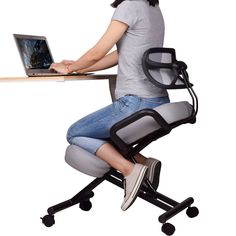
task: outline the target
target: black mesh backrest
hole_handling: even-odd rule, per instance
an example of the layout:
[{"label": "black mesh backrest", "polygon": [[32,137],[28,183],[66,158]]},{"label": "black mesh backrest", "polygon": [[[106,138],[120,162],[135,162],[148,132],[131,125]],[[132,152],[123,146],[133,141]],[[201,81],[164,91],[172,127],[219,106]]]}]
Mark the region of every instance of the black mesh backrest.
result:
[{"label": "black mesh backrest", "polygon": [[[180,61],[177,61],[176,58],[175,50],[171,48],[151,48],[144,53],[142,62],[143,70],[148,79],[156,86],[161,88],[168,89],[177,89],[186,88],[186,82],[181,75],[181,69],[186,71],[187,67],[185,63]],[[191,83],[187,85],[192,86]]]}]

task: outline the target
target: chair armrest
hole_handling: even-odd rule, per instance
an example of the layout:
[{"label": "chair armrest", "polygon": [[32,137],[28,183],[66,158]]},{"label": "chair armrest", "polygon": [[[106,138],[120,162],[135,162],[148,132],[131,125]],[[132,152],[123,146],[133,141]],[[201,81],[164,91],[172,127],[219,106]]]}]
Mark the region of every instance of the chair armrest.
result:
[{"label": "chair armrest", "polygon": [[[143,117],[147,117],[151,118],[152,125],[154,125],[159,128],[158,129],[158,130],[162,130],[163,132],[168,133],[172,130],[170,126],[159,113],[152,109],[143,109],[139,111],[120,121],[115,124],[111,127],[110,133],[110,137],[112,141],[118,149],[122,150],[124,154],[125,153],[129,150],[131,144],[131,147],[135,142],[139,140],[139,139],[134,141],[134,140],[130,143],[125,142],[119,135],[118,132],[127,127],[135,124],[135,122],[142,121],[140,120],[145,118]],[[147,133],[142,139],[146,139],[144,138],[150,134],[151,133]],[[136,129],[136,133],[137,131],[137,129]],[[139,128],[137,127],[136,127],[135,128]]]}]

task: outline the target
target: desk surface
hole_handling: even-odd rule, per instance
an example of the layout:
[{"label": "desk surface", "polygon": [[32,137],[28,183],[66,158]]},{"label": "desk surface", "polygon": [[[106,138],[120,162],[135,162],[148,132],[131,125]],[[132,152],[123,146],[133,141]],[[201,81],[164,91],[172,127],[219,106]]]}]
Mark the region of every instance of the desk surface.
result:
[{"label": "desk surface", "polygon": [[88,80],[107,79],[111,79],[116,78],[117,75],[115,74],[90,74],[92,75],[80,76],[77,75],[73,76],[57,76],[39,77],[0,77],[0,82],[26,82],[43,81],[55,81],[62,82],[66,81],[83,80]]}]

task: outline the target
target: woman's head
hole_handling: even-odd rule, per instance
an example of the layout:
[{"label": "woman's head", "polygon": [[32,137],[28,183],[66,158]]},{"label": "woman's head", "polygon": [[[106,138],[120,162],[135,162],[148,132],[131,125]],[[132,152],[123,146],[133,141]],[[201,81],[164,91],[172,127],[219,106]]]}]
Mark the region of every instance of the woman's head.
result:
[{"label": "woman's head", "polygon": [[[115,8],[121,3],[126,0],[116,0],[110,5]],[[156,6],[154,5],[159,4],[159,0],[145,0],[148,1],[151,6]]]}]

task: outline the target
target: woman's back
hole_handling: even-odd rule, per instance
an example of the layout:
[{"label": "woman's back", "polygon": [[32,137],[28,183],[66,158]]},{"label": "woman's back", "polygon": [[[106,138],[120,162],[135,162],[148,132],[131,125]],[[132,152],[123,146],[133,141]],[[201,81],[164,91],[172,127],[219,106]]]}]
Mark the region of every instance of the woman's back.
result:
[{"label": "woman's back", "polygon": [[162,97],[167,95],[166,90],[160,89],[151,84],[146,78],[143,72],[141,63],[143,54],[146,50],[152,47],[162,47],[164,39],[164,20],[160,9],[158,5],[154,7],[149,5],[148,1],[144,0],[126,0],[117,7],[112,19],[120,21],[125,23],[129,26],[128,29],[117,45],[119,55],[118,74],[116,88],[116,99],[127,94],[134,94],[143,97],[151,98],[152,97]]}]

